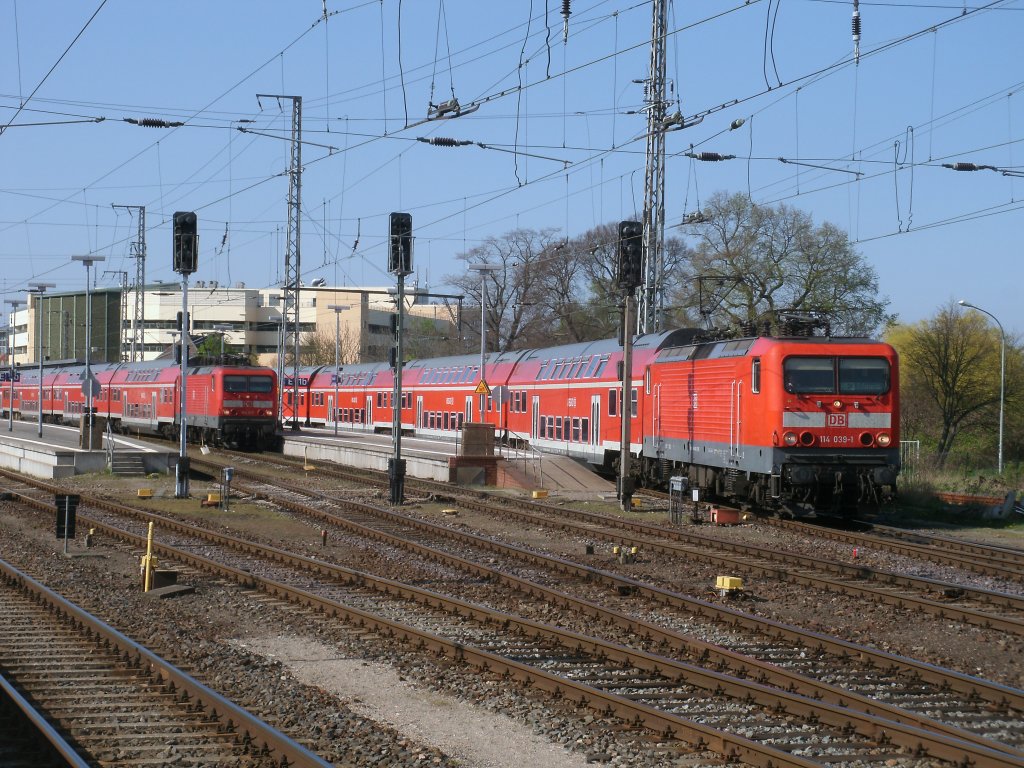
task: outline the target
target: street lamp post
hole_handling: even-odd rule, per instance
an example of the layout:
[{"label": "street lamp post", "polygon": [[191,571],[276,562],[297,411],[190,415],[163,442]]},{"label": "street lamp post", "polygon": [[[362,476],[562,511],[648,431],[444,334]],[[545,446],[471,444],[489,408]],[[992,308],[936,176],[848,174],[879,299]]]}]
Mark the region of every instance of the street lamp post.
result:
[{"label": "street lamp post", "polygon": [[[503,268],[499,265],[486,263],[470,264],[469,269],[480,273],[481,283],[481,338],[480,361],[480,382],[486,385],[485,366],[486,342],[486,322],[487,300],[486,275],[490,273],[495,273]],[[479,419],[481,423],[485,423],[485,411],[487,394],[480,394]]]},{"label": "street lamp post", "polygon": [[39,342],[38,365],[39,376],[38,385],[38,430],[37,435],[41,438],[43,433],[42,429],[43,417],[42,407],[43,389],[43,349],[42,326],[42,296],[48,288],[56,287],[54,283],[34,282],[29,284],[30,288],[30,292],[36,294],[37,298],[36,312],[38,317],[38,330]]},{"label": "street lamp post", "polygon": [[336,320],[335,347],[334,395],[333,407],[334,435],[338,436],[338,421],[339,405],[338,401],[339,395],[340,361],[340,312],[350,309],[350,305],[329,305],[328,309],[334,311]]},{"label": "street lamp post", "polygon": [[964,300],[957,302],[962,306],[974,309],[990,317],[995,322],[999,329],[1001,341],[1000,386],[1000,397],[998,439],[998,472],[1002,475],[1003,467],[1003,442],[1004,420],[1005,388],[1005,333],[1002,325],[996,316],[990,312]]},{"label": "street lamp post", "polygon": [[[10,382],[9,431],[13,432],[13,409],[14,387],[15,372],[14,370],[11,335],[9,333],[8,342],[8,350]],[[12,317],[17,313],[18,307],[25,304],[25,301],[18,299],[9,299],[5,302],[11,306]],[[13,322],[10,327],[14,327]]]},{"label": "street lamp post", "polygon": [[97,392],[98,384],[91,373],[91,347],[92,343],[91,332],[91,268],[94,262],[104,262],[106,257],[90,255],[79,256],[75,255],[72,260],[81,262],[85,265],[87,273],[86,296],[86,333],[85,356],[85,380],[83,387],[87,401],[87,406],[86,416],[88,428],[87,433],[87,450],[91,451],[93,446],[93,399]]}]

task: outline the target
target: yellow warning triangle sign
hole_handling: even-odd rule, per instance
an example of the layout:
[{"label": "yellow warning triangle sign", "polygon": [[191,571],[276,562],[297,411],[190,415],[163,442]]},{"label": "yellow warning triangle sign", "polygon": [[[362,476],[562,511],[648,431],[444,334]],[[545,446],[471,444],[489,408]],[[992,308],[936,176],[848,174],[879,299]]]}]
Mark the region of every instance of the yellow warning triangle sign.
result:
[{"label": "yellow warning triangle sign", "polygon": [[475,394],[480,394],[489,395],[491,391],[485,380],[481,380],[477,386],[475,390]]}]

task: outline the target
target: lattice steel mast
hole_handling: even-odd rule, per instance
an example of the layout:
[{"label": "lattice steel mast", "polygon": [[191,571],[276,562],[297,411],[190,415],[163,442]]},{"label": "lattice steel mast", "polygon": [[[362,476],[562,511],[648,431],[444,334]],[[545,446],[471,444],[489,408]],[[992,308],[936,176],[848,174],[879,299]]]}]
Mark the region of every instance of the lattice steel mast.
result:
[{"label": "lattice steel mast", "polygon": [[637,319],[638,333],[651,333],[660,330],[663,309],[665,146],[666,115],[668,106],[666,98],[666,64],[667,0],[652,0],[652,35],[649,79],[645,83],[645,100],[648,117],[647,130],[644,208],[642,219],[644,239],[643,270],[644,281],[640,289]]},{"label": "lattice steel mast", "polygon": [[[136,273],[134,289],[134,308],[132,322],[130,328],[130,352],[126,343],[122,347],[122,358],[134,362],[144,358],[144,304],[146,248],[146,225],[145,221],[146,211],[145,206],[137,205],[113,205],[115,207],[137,212],[137,230],[135,239],[131,244],[131,257],[136,259]],[[122,293],[123,323],[126,310],[124,290]],[[129,329],[122,329],[122,339],[126,338]]]},{"label": "lattice steel mast", "polygon": [[289,99],[292,103],[292,121],[288,200],[288,220],[284,270],[284,303],[283,316],[286,329],[291,328],[293,336],[292,375],[293,396],[292,401],[292,429],[299,429],[298,412],[299,398],[300,326],[301,263],[300,259],[301,179],[302,166],[301,157],[301,120],[302,96],[257,94],[257,98]]}]

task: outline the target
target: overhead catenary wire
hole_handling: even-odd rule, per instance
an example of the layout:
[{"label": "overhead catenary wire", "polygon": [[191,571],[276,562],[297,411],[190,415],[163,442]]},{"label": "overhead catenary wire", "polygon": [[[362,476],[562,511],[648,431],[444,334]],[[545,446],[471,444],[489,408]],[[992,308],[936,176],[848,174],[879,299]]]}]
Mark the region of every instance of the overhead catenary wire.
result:
[{"label": "overhead catenary wire", "polygon": [[[522,144],[518,145],[522,148],[525,148],[529,146],[530,145],[525,144]],[[752,153],[753,152],[749,153],[752,154]]]},{"label": "overhead catenary wire", "polygon": [[[101,0],[99,5],[80,30],[28,96],[27,98],[19,99],[20,104],[8,122],[4,125],[0,125],[0,137],[12,125],[22,111],[52,74],[85,32],[109,0]],[[19,58],[19,91],[20,89],[20,56]]]}]

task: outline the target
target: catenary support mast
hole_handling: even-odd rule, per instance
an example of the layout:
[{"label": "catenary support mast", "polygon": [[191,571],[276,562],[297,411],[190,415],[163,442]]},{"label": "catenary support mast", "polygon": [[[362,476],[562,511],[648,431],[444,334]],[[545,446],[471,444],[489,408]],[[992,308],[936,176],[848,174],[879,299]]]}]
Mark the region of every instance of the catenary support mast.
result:
[{"label": "catenary support mast", "polygon": [[301,253],[300,223],[301,219],[301,176],[302,170],[301,145],[302,96],[257,94],[257,99],[267,98],[292,100],[291,146],[289,172],[287,239],[284,266],[284,305],[285,339],[289,329],[292,334],[293,349],[292,358],[293,369],[292,382],[292,430],[299,430],[299,372],[301,335],[300,331]]},{"label": "catenary support mast", "polygon": [[645,99],[648,118],[647,127],[645,192],[642,222],[644,235],[643,282],[639,296],[637,327],[639,334],[660,331],[663,307],[665,148],[665,133],[668,102],[666,98],[666,60],[667,0],[652,0],[652,35],[649,79],[645,83]]},{"label": "catenary support mast", "polygon": [[[131,257],[136,259],[136,268],[133,315],[130,327],[130,345],[125,345],[122,349],[122,359],[135,362],[144,358],[144,292],[146,268],[146,206],[136,205],[113,205],[114,208],[121,208],[137,213],[137,226],[136,237],[131,243]],[[122,304],[126,294],[122,291]]]}]

